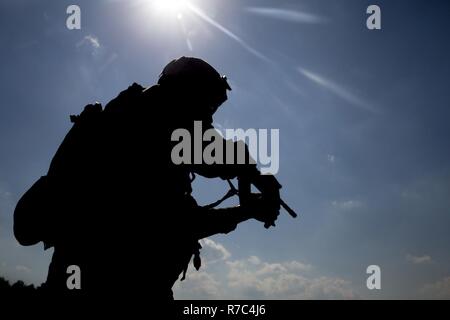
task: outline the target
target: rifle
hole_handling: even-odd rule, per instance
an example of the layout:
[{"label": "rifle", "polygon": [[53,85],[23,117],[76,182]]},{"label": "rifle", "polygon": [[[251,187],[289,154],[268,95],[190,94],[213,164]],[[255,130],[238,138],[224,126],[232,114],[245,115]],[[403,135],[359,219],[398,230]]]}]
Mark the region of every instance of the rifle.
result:
[{"label": "rifle", "polygon": [[[271,201],[276,205],[285,209],[291,217],[296,218],[297,214],[294,210],[287,205],[283,199],[281,199],[279,190],[281,189],[281,185],[273,175],[257,175],[250,178],[249,176],[238,176],[238,190],[233,184],[230,179],[226,179],[230,187],[229,191],[220,199],[210,204],[203,206],[203,208],[210,209],[215,208],[227,199],[238,194],[240,205],[245,205],[255,196],[262,196]],[[262,194],[255,194],[251,193],[251,187],[252,183]],[[266,229],[271,226],[275,226],[274,221],[267,221],[264,225]]]},{"label": "rifle", "polygon": [[[280,190],[282,186],[278,181],[273,175],[258,175],[251,177],[243,175],[238,177],[238,188],[237,190],[230,180],[227,180],[233,193],[238,195],[240,204],[243,205],[247,204],[250,201],[251,197],[256,195],[251,193],[251,186],[252,184],[260,191],[262,196],[271,201],[275,204],[285,209],[291,217],[296,218],[298,214],[291,208],[290,208],[280,196]],[[266,229],[271,226],[275,226],[274,221],[266,221],[264,225]]]}]

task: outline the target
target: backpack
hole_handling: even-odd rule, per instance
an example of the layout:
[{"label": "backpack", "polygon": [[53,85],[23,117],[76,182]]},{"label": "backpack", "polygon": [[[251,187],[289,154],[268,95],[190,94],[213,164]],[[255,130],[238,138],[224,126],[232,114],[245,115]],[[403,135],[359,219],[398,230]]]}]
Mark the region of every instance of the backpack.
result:
[{"label": "backpack", "polygon": [[77,165],[78,155],[85,153],[82,149],[88,147],[95,148],[102,130],[106,112],[113,114],[118,112],[126,100],[128,105],[133,104],[145,88],[135,83],[106,105],[105,109],[98,103],[86,105],[80,115],[70,115],[70,120],[73,124],[53,157],[47,174],[40,177],[23,195],[19,200],[14,211],[14,234],[17,240],[21,245],[28,246],[36,244],[43,240],[45,250],[53,245],[53,235],[52,226],[56,217],[54,203],[57,180],[67,179],[71,169]]}]

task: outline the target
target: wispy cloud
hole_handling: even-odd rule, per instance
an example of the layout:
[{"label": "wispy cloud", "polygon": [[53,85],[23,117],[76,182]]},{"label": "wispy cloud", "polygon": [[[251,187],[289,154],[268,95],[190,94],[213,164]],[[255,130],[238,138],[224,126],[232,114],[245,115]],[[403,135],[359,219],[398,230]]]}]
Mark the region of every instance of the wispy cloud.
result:
[{"label": "wispy cloud", "polygon": [[428,255],[419,256],[415,256],[407,253],[406,260],[414,264],[425,264],[430,263],[432,262],[432,258]]},{"label": "wispy cloud", "polygon": [[113,53],[109,55],[109,56],[101,66],[100,65],[99,72],[102,72],[109,68],[111,64],[113,64],[117,59],[119,57],[117,53]]},{"label": "wispy cloud", "polygon": [[92,55],[96,55],[101,47],[101,46],[100,42],[98,38],[92,35],[87,35],[76,44],[76,47],[79,49],[89,50],[90,51]]},{"label": "wispy cloud", "polygon": [[264,55],[264,54],[257,50],[252,47],[237,35],[216,21],[210,17],[204,12],[199,8],[188,2],[187,1],[187,6],[191,12],[192,12],[200,18],[226,35],[242,46],[243,48],[255,56],[262,60],[271,64],[271,60]]},{"label": "wispy cloud", "polygon": [[6,184],[5,184],[2,182],[0,182],[0,199],[3,200],[10,200],[12,195],[12,193],[7,190]]},{"label": "wispy cloud", "polygon": [[8,229],[8,228],[12,223],[11,219],[14,208],[14,201],[12,193],[8,191],[8,189],[7,185],[0,181],[0,236],[3,231],[5,230],[2,229]]},{"label": "wispy cloud", "polygon": [[317,74],[300,67],[296,70],[300,73],[306,78],[343,99],[352,105],[365,110],[374,113],[379,112],[369,104],[369,103],[358,97],[345,88],[326,78]]},{"label": "wispy cloud", "polygon": [[100,43],[97,37],[96,37],[92,35],[87,35],[89,36],[86,36],[81,40],[77,43],[77,47],[80,47],[84,45],[89,45],[93,47],[94,48],[98,48],[100,47]]},{"label": "wispy cloud", "polygon": [[327,160],[332,164],[334,164],[336,159],[335,155],[331,154],[328,154],[327,156]]},{"label": "wispy cloud", "polygon": [[343,210],[350,210],[362,207],[363,205],[364,204],[360,201],[356,200],[349,200],[347,201],[332,201],[332,206],[338,209]]},{"label": "wispy cloud", "polygon": [[428,284],[425,285],[420,291],[422,298],[429,299],[450,299],[450,277],[446,277],[434,283]]},{"label": "wispy cloud", "polygon": [[326,20],[316,15],[304,12],[294,10],[269,7],[249,7],[244,10],[252,14],[285,21],[289,22],[300,23],[307,23],[312,24],[321,23]]}]

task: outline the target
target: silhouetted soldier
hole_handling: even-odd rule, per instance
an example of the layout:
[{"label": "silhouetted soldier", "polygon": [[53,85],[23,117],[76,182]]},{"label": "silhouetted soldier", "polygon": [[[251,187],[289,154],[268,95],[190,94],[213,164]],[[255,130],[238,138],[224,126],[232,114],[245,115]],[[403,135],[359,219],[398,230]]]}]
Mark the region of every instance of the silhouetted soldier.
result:
[{"label": "silhouetted soldier", "polygon": [[[102,108],[100,104],[88,105],[80,115],[70,117],[74,124],[53,158],[48,173],[36,182],[18,202],[15,212],[14,229],[17,240],[24,245],[33,245],[43,240],[45,248],[55,247],[45,289],[67,291],[68,266],[75,265],[81,269],[81,288],[78,292],[118,294],[129,294],[137,290],[147,289],[162,299],[172,298],[172,285],[185,272],[193,255],[196,268],[200,267],[198,240],[219,233],[227,233],[235,229],[238,223],[253,218],[265,222],[267,227],[277,219],[280,204],[265,197],[254,198],[245,205],[229,208],[215,209],[198,206],[192,195],[191,183],[196,174],[211,178],[231,179],[237,177],[257,178],[260,174],[255,165],[249,161],[245,164],[173,164],[171,157],[172,148],[179,142],[170,141],[174,129],[184,128],[193,134],[194,120],[202,121],[203,131],[212,128],[212,115],[227,98],[227,90],[231,90],[225,78],[206,62],[195,58],[182,57],[167,64],[160,76],[158,84],[146,89],[135,83]],[[276,200],[279,196],[279,186],[274,185],[271,191]]]}]

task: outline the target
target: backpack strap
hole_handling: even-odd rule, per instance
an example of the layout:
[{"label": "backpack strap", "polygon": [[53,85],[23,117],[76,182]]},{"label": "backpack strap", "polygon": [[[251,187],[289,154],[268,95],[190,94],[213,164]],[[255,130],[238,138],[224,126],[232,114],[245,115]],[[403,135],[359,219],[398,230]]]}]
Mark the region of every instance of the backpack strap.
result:
[{"label": "backpack strap", "polygon": [[201,207],[207,209],[211,209],[216,207],[229,198],[234,196],[237,195],[238,195],[238,191],[234,186],[230,180],[231,179],[227,179],[228,185],[229,183],[230,188],[226,194],[220,199],[210,204]]},{"label": "backpack strap", "polygon": [[[197,271],[200,269],[201,265],[200,250],[202,247],[198,241],[196,241],[193,246],[193,253],[194,257],[193,262],[194,266]],[[183,275],[181,279],[179,280],[181,281],[185,280],[187,269],[188,271],[189,261],[185,266],[183,270]]]}]

